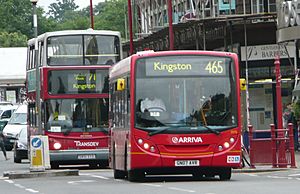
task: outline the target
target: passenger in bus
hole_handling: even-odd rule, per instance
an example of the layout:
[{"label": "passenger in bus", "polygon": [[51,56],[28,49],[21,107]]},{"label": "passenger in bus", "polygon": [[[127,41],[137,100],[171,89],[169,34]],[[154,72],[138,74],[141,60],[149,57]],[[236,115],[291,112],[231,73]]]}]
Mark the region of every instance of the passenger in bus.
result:
[{"label": "passenger in bus", "polygon": [[85,126],[85,122],[84,115],[83,113],[81,104],[80,103],[76,105],[75,110],[73,113],[73,126],[76,127],[83,127]]}]

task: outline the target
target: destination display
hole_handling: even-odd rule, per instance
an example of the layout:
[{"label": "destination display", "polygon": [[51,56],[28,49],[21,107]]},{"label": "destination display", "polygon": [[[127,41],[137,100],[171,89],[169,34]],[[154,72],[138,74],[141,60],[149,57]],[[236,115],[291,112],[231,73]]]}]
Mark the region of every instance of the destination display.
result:
[{"label": "destination display", "polygon": [[57,70],[49,71],[48,76],[48,90],[50,94],[68,94],[89,93],[101,93],[105,92],[105,88],[108,88],[108,70],[98,70],[92,69],[94,70]]},{"label": "destination display", "polygon": [[197,75],[218,76],[222,76],[226,75],[227,67],[226,69],[225,58],[221,57],[199,56],[169,56],[167,57],[161,57],[147,58],[145,59],[146,71],[146,76],[174,76],[191,75],[189,76]]}]

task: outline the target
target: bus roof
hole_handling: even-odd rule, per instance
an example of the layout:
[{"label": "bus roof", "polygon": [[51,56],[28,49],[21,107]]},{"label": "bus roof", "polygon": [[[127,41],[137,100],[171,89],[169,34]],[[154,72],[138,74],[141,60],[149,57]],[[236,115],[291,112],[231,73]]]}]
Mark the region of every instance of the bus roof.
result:
[{"label": "bus roof", "polygon": [[[116,31],[102,30],[98,30],[89,29],[85,30],[65,30],[61,31],[47,32],[38,36],[38,40],[44,40],[48,38],[49,37],[55,36],[72,35],[113,35],[121,37],[120,36],[120,32]],[[33,38],[28,41],[28,45],[33,45],[35,44],[34,40],[36,39],[34,38]]]}]

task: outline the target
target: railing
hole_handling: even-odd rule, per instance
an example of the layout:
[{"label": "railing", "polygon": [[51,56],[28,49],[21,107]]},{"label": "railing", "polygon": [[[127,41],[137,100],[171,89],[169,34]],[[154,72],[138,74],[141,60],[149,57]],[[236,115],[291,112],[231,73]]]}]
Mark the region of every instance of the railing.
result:
[{"label": "railing", "polygon": [[[296,168],[295,159],[294,145],[293,128],[293,124],[289,123],[287,129],[275,129],[275,125],[271,123],[270,128],[272,129],[264,130],[253,130],[253,126],[249,125],[249,142],[250,146],[249,150],[250,154],[250,167],[254,169],[256,164],[263,165],[272,165],[273,168],[286,168],[288,164],[292,168]],[[257,134],[262,133],[266,133],[270,133],[271,138],[254,138],[254,132],[257,136]]]}]

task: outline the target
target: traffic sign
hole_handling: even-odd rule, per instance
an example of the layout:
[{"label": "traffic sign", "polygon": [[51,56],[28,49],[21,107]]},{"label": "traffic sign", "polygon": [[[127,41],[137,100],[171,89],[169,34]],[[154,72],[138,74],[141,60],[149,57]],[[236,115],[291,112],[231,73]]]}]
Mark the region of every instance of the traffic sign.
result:
[{"label": "traffic sign", "polygon": [[36,137],[34,138],[33,138],[31,143],[34,148],[38,148],[41,147],[42,143],[41,139],[37,137]]}]

